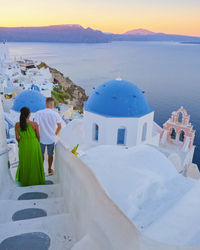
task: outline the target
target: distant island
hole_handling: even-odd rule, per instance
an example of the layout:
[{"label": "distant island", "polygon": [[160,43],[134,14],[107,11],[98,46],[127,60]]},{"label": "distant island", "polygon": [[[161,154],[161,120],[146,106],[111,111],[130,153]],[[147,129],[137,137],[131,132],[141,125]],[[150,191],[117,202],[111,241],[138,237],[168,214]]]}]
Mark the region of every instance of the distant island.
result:
[{"label": "distant island", "polygon": [[200,42],[181,42],[184,44],[189,44],[200,45]]},{"label": "distant island", "polygon": [[12,27],[14,28],[6,27],[0,27],[0,40],[5,40],[9,42],[57,42],[78,43],[103,43],[110,42],[106,36],[103,32],[89,28],[84,29],[81,25],[57,25],[55,26],[33,27]]},{"label": "distant island", "polygon": [[153,32],[145,29],[134,29],[121,34],[105,33],[99,30],[95,30],[91,28],[84,28],[80,25],[72,24],[74,25],[60,25],[37,27],[0,27],[0,41],[17,42],[52,42],[75,43],[106,43],[116,41],[167,41],[187,43],[200,43],[200,37],[188,36],[172,34],[158,33]]},{"label": "distant island", "polygon": [[151,35],[156,33],[151,31],[150,31],[146,29],[135,29],[131,30],[122,34],[126,35]]}]

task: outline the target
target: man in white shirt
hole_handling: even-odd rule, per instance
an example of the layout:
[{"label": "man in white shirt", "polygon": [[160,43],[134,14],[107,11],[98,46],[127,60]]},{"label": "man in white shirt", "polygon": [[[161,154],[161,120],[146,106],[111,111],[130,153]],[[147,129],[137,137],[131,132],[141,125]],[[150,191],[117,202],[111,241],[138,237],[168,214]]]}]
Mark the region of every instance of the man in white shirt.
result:
[{"label": "man in white shirt", "polygon": [[61,119],[60,115],[56,112],[52,110],[54,107],[54,102],[53,98],[49,97],[47,98],[46,99],[46,108],[37,112],[34,121],[38,123],[39,127],[40,135],[40,142],[42,154],[44,159],[45,148],[47,147],[48,157],[48,172],[49,174],[53,174],[52,166],[53,158],[55,143],[56,136],[58,135],[61,129]]}]

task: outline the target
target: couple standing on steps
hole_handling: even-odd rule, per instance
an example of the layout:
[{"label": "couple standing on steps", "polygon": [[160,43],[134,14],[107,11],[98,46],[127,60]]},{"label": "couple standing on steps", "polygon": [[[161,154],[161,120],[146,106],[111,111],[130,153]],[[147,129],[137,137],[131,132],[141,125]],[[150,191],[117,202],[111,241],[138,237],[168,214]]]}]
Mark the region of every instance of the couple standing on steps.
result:
[{"label": "couple standing on steps", "polygon": [[35,185],[45,184],[45,180],[44,165],[43,165],[45,149],[47,146],[48,160],[48,173],[49,175],[53,174],[52,166],[53,158],[55,143],[55,138],[59,133],[61,129],[61,119],[58,113],[52,110],[54,106],[54,99],[50,97],[46,99],[46,108],[43,110],[37,112],[35,116],[34,122],[29,120],[31,114],[29,108],[23,107],[20,111],[20,121],[16,123],[15,128],[16,139],[18,143],[19,151],[19,163],[16,175],[16,181],[20,183],[22,186],[26,186]]}]

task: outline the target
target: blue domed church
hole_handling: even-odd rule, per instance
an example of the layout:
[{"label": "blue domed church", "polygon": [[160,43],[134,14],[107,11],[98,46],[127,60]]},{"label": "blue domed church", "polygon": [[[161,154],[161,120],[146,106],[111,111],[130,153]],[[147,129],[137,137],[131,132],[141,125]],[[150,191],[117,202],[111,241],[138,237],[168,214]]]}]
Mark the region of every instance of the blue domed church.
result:
[{"label": "blue domed church", "polygon": [[[148,143],[152,144],[153,142],[152,134],[153,126],[154,112],[148,104],[143,91],[138,88],[135,84],[119,79],[121,80],[113,80],[104,83],[95,88],[85,104],[84,111],[85,139],[87,143],[101,145],[103,144],[114,145],[135,146],[141,144]],[[159,140],[153,143],[158,144]]]},{"label": "blue domed church", "polygon": [[45,108],[45,98],[39,91],[33,90],[26,90],[22,92],[15,98],[14,104],[12,108],[15,111],[20,112],[21,108],[24,107],[28,107],[32,113],[34,113]]}]

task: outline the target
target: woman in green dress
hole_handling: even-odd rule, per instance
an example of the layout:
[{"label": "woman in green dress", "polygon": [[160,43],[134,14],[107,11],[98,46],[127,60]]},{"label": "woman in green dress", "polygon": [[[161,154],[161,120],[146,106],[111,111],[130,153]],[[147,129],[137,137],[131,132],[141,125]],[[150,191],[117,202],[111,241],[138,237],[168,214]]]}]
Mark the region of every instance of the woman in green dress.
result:
[{"label": "woman in green dress", "polygon": [[16,122],[15,129],[16,139],[18,143],[19,153],[19,163],[16,175],[16,181],[20,183],[22,186],[26,186],[37,185],[45,184],[45,176],[42,155],[41,150],[39,142],[40,142],[40,137],[38,124],[29,120],[30,116],[30,111],[28,107],[24,107],[19,111],[21,112],[20,117],[20,122]]}]

